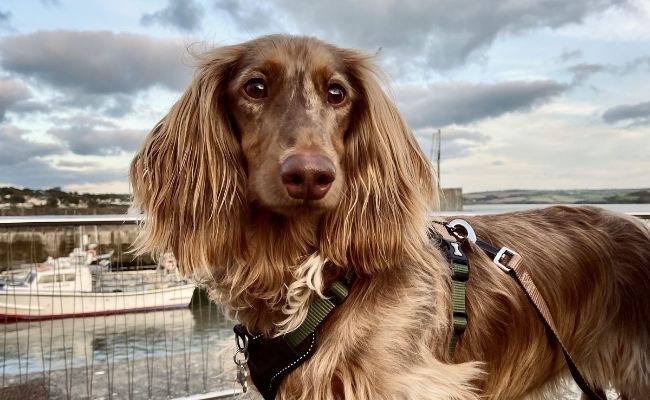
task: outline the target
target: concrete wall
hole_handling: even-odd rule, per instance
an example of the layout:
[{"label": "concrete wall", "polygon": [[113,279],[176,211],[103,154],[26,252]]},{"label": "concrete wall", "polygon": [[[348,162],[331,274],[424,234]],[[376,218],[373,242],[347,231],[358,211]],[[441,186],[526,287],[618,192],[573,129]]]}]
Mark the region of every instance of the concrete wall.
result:
[{"label": "concrete wall", "polygon": [[113,264],[119,267],[125,265],[142,265],[152,263],[149,257],[137,259],[128,253],[132,244],[135,240],[139,229],[137,225],[106,225],[104,226],[84,226],[5,228],[0,228],[0,270],[10,267],[16,267],[22,264],[42,262],[50,256],[55,258],[66,256],[76,247],[80,247],[80,241],[83,240],[85,245],[92,243],[97,244],[98,253],[105,253],[114,250]]},{"label": "concrete wall", "polygon": [[441,211],[463,211],[463,197],[462,188],[442,188],[440,192]]}]

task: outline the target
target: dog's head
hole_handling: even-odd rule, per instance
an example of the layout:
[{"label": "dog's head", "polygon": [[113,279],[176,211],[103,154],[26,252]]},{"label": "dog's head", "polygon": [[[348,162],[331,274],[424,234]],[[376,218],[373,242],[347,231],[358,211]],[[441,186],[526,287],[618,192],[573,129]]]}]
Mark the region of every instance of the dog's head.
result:
[{"label": "dog's head", "polygon": [[305,218],[335,208],[343,192],[345,174],[341,167],[340,161],[344,154],[344,140],[349,126],[356,95],[354,79],[347,70],[344,54],[329,46],[304,38],[275,37],[267,38],[248,44],[250,50],[244,52],[227,84],[225,100],[233,128],[239,140],[247,171],[248,200],[280,214]]},{"label": "dog's head", "polygon": [[253,216],[261,211],[276,215],[280,221],[305,221],[315,227],[315,250],[338,265],[351,265],[363,272],[370,272],[398,261],[414,237],[423,237],[427,213],[437,205],[437,192],[430,166],[403,120],[380,86],[377,71],[366,54],[336,47],[312,38],[276,35],[264,37],[238,45],[223,47],[201,56],[194,79],[182,97],[152,131],[132,162],[130,173],[135,205],[147,214],[140,250],[173,250],[185,268],[220,265],[245,258],[247,247],[274,246],[270,243],[251,243],[246,231],[253,229],[283,229],[283,223],[259,228]]}]

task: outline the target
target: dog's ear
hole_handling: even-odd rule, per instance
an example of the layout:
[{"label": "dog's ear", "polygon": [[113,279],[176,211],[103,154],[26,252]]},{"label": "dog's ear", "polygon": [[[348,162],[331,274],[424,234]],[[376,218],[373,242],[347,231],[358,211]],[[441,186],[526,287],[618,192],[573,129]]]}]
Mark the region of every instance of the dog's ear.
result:
[{"label": "dog's ear", "polygon": [[218,266],[240,256],[242,236],[241,220],[245,211],[245,171],[240,146],[228,120],[224,94],[228,78],[237,62],[240,51],[235,45],[202,56],[192,82],[180,99],[149,134],[131,164],[130,171],[134,207],[144,213],[144,223],[135,246],[138,253],[173,251],[185,273],[190,273],[201,267]]},{"label": "dog's ear", "polygon": [[415,256],[421,252],[413,246],[425,245],[427,220],[431,211],[438,208],[438,195],[437,186],[430,162],[426,159],[412,133],[391,101],[380,86],[378,73],[366,57],[352,52],[346,55],[349,67],[361,97],[355,107],[350,130],[347,134],[342,165],[346,182],[346,191],[336,211],[325,218],[324,230],[321,235],[321,252],[336,264],[350,267],[360,273],[369,274],[391,266],[408,262],[409,255]]}]

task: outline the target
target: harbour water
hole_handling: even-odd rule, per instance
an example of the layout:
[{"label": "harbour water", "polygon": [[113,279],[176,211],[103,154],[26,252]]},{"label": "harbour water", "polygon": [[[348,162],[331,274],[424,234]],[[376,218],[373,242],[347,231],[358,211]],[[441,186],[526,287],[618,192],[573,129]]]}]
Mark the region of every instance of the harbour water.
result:
[{"label": "harbour water", "polygon": [[[469,204],[465,203],[463,207],[463,211],[458,213],[485,214],[493,214],[541,208],[551,206],[548,204]],[[639,213],[650,213],[650,204],[595,204],[594,206],[603,208],[609,210],[626,213]]]},{"label": "harbour water", "polygon": [[204,295],[195,295],[191,307],[182,309],[102,316],[0,324],[0,398],[4,398],[2,388],[21,386],[29,390],[39,385],[45,387],[47,399],[76,399],[87,398],[124,399],[174,398],[234,387],[231,377],[224,377],[225,362],[231,361],[232,354],[226,354],[224,350],[232,340],[232,321],[225,318],[218,307],[208,303]]}]

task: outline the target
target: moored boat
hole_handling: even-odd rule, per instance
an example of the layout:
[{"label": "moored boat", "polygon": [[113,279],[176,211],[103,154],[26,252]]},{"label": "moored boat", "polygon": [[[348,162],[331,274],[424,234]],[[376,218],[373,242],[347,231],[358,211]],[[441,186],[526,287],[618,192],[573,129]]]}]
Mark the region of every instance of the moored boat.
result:
[{"label": "moored boat", "polygon": [[88,263],[73,257],[50,259],[43,263],[27,268],[4,272],[0,280],[0,321],[61,318],[77,316],[85,316],[188,307],[196,286],[193,282],[180,278],[175,262],[169,261],[170,254],[163,257],[165,264],[154,270],[131,272],[92,272]]}]

